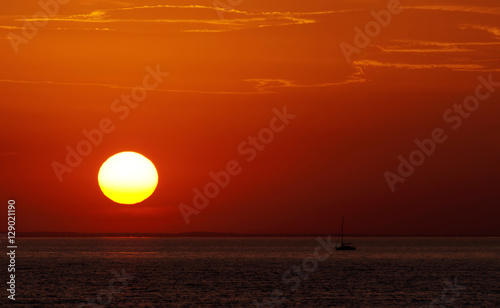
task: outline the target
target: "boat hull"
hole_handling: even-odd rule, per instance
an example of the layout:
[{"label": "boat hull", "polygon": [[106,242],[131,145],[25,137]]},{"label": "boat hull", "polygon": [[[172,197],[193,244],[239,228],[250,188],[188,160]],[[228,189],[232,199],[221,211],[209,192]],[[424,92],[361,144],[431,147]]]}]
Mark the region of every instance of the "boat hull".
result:
[{"label": "boat hull", "polygon": [[335,248],[337,249],[335,250],[356,250],[356,247],[352,246],[340,246]]}]

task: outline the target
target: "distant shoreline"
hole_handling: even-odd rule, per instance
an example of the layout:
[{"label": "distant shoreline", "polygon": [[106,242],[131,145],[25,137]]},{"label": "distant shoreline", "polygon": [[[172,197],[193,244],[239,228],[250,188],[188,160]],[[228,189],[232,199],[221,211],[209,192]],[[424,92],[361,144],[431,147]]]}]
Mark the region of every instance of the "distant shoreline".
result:
[{"label": "distant shoreline", "polygon": [[[264,237],[268,238],[285,237],[303,237],[334,236],[338,235],[332,233],[328,234],[324,233],[298,234],[288,234],[272,233],[254,234],[232,233],[202,232],[167,233],[89,233],[67,232],[16,232],[16,237],[96,237],[162,237],[166,238],[181,237],[205,237],[209,238],[232,237],[240,238],[251,237]],[[405,238],[406,237],[456,237],[500,237],[500,235],[423,235],[419,234],[413,235],[371,235],[347,234],[346,237],[397,237]],[[8,233],[4,232],[0,234],[1,237],[6,237]]]}]

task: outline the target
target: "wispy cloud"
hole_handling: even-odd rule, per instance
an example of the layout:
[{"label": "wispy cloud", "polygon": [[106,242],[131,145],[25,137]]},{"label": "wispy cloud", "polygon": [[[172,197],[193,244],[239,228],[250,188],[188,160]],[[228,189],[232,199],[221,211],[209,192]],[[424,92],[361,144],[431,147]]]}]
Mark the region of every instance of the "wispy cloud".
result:
[{"label": "wispy cloud", "polygon": [[424,46],[426,45],[417,45],[409,44],[411,45],[399,46],[388,46],[384,47],[380,46],[376,46],[383,52],[390,53],[407,53],[430,54],[443,53],[468,52],[473,51],[473,49],[463,47],[459,45],[433,45],[435,46],[430,45]]},{"label": "wispy cloud", "polygon": [[498,39],[500,39],[500,28],[496,27],[487,26],[474,24],[463,24],[458,27],[461,29],[473,29],[478,30],[485,31],[492,34]]},{"label": "wispy cloud", "polygon": [[[354,83],[359,83],[369,81],[364,76],[362,68],[358,67],[355,72],[342,81],[311,84],[302,84],[295,81],[284,79],[269,79],[265,78],[255,79],[246,79],[242,82],[250,82],[255,84],[254,91],[230,91],[218,90],[208,91],[184,89],[162,89],[158,88],[149,91],[164,92],[193,93],[214,94],[229,94],[233,95],[246,94],[256,94],[275,93],[270,89],[285,88],[305,88],[324,87],[339,86]],[[134,88],[133,86],[127,86],[114,84],[96,83],[61,82],[59,81],[47,81],[19,80],[1,79],[0,83],[34,84],[42,84],[60,86],[96,87],[103,87],[113,89],[125,89],[130,90]]]},{"label": "wispy cloud", "polygon": [[20,30],[24,29],[24,27],[18,26],[14,26],[0,25],[0,29],[13,30]]},{"label": "wispy cloud", "polygon": [[408,53],[427,54],[450,53],[464,53],[477,51],[476,47],[483,46],[489,46],[500,45],[500,42],[441,42],[433,41],[411,40],[392,40],[391,43],[386,46],[379,45],[375,46],[379,51],[387,53]]},{"label": "wispy cloud", "polygon": [[337,13],[343,13],[347,12],[360,11],[360,9],[345,9],[322,11],[300,12],[295,12],[271,11],[267,11],[253,12],[235,9],[227,9],[222,7],[218,7],[201,5],[147,5],[145,6],[140,6],[128,7],[109,9],[108,11],[132,10],[149,9],[167,8],[188,9],[194,9],[211,10],[209,11],[217,10],[222,11],[228,13],[239,14],[249,16],[260,16],[264,15],[273,16],[296,16],[294,17],[304,16],[321,15]]},{"label": "wispy cloud", "polygon": [[420,47],[425,48],[451,49],[460,49],[461,46],[473,46],[496,45],[500,45],[500,42],[456,42],[436,41],[414,40],[393,40],[390,42],[401,43],[407,45],[411,45]]},{"label": "wispy cloud", "polygon": [[456,42],[436,41],[414,40],[404,39],[406,40],[393,40],[389,41],[383,45],[375,45],[369,53],[365,53],[363,58],[353,63],[354,66],[363,67],[375,67],[414,70],[440,70],[463,71],[479,71],[483,72],[492,71],[498,71],[500,65],[500,61],[491,50],[496,49],[500,46],[500,41]]},{"label": "wispy cloud", "polygon": [[337,86],[345,85],[355,83],[362,83],[369,81],[364,76],[363,71],[361,67],[357,67],[356,72],[349,76],[346,80],[337,82],[331,82],[310,84],[298,83],[295,81],[284,79],[269,79],[265,78],[255,79],[247,79],[244,81],[256,83],[255,88],[260,92],[265,92],[270,90],[268,89],[285,88],[317,88]]},{"label": "wispy cloud", "polygon": [[449,5],[427,5],[413,6],[405,6],[405,10],[411,9],[418,10],[431,10],[438,11],[459,12],[472,13],[481,14],[500,15],[500,7],[471,6]]},{"label": "wispy cloud", "polygon": [[[17,80],[1,79],[0,83],[6,83],[29,84],[42,84],[58,86],[66,86],[89,87],[103,87],[113,89],[122,89],[131,90],[135,88],[135,86],[128,86],[112,84],[96,83],[87,83],[69,82],[49,81],[47,80],[41,81]],[[207,91],[200,90],[178,89],[163,89],[158,88],[147,90],[154,92],[166,92],[189,93],[218,94],[229,94],[233,95],[252,94],[261,94],[268,93],[270,92],[254,91],[225,91],[221,90]]]},{"label": "wispy cloud", "polygon": [[[68,16],[61,15],[48,18],[51,21],[71,23],[98,23],[102,24],[147,23],[182,24],[187,24],[187,27],[178,31],[185,32],[223,32],[251,28],[296,25],[316,23],[314,16],[355,11],[346,9],[338,10],[302,12],[290,12],[268,11],[253,12],[235,9],[227,9],[218,7],[201,5],[173,5],[163,4],[161,5],[146,5],[94,10],[88,13],[68,15]],[[205,12],[202,16],[195,14],[196,18],[150,18],[151,13],[156,10],[195,10]],[[33,22],[47,19],[34,17],[25,19],[25,17],[18,16],[13,18],[17,22],[22,22],[26,21]],[[211,29],[193,29],[192,24],[218,26],[223,28]],[[128,15],[117,14],[122,11],[137,11],[140,13],[134,13],[134,17],[130,19]],[[215,9],[224,12],[225,19],[218,19],[216,14],[214,14]],[[60,30],[70,29],[72,27],[56,27]]]},{"label": "wispy cloud", "polygon": [[182,32],[192,32],[207,33],[226,32],[231,30],[214,29],[185,29],[187,30],[182,30]]},{"label": "wispy cloud", "polygon": [[419,70],[423,69],[428,70],[441,70],[464,71],[500,71],[500,69],[496,68],[490,68],[484,65],[474,64],[437,64],[433,63],[429,64],[402,63],[383,62],[379,61],[369,60],[361,60],[359,61],[354,61],[353,65],[361,67],[383,67],[399,69],[415,70]]}]

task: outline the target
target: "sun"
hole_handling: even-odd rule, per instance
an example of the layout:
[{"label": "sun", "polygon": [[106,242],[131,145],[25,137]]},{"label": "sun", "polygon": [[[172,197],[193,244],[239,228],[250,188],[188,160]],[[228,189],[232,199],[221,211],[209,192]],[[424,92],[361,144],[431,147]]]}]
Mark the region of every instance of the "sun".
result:
[{"label": "sun", "polygon": [[98,174],[98,182],[101,190],[107,197],[115,202],[122,204],[133,204],[138,203],[148,198],[156,189],[158,182],[158,173],[153,163],[147,157],[135,152],[128,151],[118,153],[108,158],[102,165]]}]

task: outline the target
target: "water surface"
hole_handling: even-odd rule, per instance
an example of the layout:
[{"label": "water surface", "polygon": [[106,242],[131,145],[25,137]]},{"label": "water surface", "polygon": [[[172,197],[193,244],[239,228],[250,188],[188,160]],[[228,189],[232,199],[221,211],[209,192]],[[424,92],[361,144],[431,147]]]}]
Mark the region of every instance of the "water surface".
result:
[{"label": "water surface", "polygon": [[[17,305],[27,307],[75,307],[93,300],[111,307],[255,307],[254,302],[270,301],[273,290],[279,290],[284,307],[417,307],[430,306],[432,302],[437,307],[500,307],[500,238],[353,238],[357,251],[334,251],[330,254],[323,248],[317,252],[327,260],[317,262],[317,268],[310,267],[318,242],[316,238],[25,238],[18,240],[17,265]],[[109,291],[109,284],[113,287],[113,292]],[[309,271],[304,271],[303,264]]]}]

